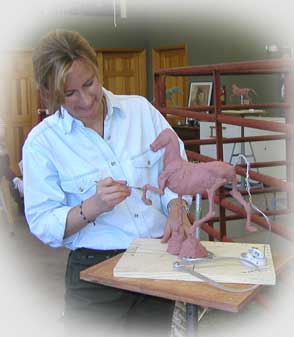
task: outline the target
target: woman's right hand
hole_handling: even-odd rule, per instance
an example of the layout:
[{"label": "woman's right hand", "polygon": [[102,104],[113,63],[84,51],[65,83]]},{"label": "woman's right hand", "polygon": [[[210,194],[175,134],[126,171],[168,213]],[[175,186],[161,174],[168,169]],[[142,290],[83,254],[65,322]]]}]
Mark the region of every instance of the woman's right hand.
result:
[{"label": "woman's right hand", "polygon": [[131,193],[131,188],[127,186],[127,181],[121,180],[115,180],[110,177],[108,177],[96,182],[96,193],[94,197],[95,200],[95,204],[97,208],[97,215],[106,212],[111,211],[116,205],[120,203],[128,197]]},{"label": "woman's right hand", "polygon": [[[87,225],[89,221],[94,221],[96,217],[105,212],[111,211],[115,206],[127,198],[131,193],[131,188],[127,186],[127,182],[120,180],[114,180],[110,177],[106,178],[96,182],[96,193],[92,196],[84,201],[82,205],[81,204],[74,207],[69,211],[66,222],[66,226],[65,230],[64,237],[65,238],[77,232],[82,228]],[[83,212],[81,215],[81,206]]]}]

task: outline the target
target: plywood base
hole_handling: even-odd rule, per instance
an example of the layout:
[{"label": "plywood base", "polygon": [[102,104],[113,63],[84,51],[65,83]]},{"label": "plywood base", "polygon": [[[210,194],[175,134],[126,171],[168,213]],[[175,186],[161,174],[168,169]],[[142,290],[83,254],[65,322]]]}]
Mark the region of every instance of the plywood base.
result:
[{"label": "plywood base", "polygon": [[[202,244],[217,257],[215,260],[198,262],[188,267],[218,282],[225,283],[259,284],[268,285],[274,285],[276,281],[275,272],[270,247],[269,245],[259,244],[237,243],[231,243],[202,241]],[[179,257],[170,254],[166,252],[167,244],[162,244],[159,239],[142,239],[141,238],[133,241],[129,248],[118,262],[113,271],[113,276],[119,277],[155,279],[170,280],[197,281],[202,281],[191,274],[175,270],[173,266],[174,262],[178,261]],[[247,252],[251,247],[255,247],[265,252],[267,260],[266,266],[262,267],[257,270],[240,262],[238,259],[242,253]],[[235,259],[218,259],[218,257],[231,257]]]}]

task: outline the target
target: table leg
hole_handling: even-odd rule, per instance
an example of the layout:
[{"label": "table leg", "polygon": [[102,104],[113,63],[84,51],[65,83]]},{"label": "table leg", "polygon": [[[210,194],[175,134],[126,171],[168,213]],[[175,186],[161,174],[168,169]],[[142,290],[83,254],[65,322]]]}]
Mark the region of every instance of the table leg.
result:
[{"label": "table leg", "polygon": [[186,303],[186,337],[194,337],[197,335],[198,319],[198,305],[197,305]]},{"label": "table leg", "polygon": [[[241,142],[241,149],[240,153],[246,157],[245,148],[245,143],[243,142]],[[241,176],[241,188],[242,190],[245,189],[245,177]],[[241,136],[243,139],[245,135],[244,128],[245,127],[241,126]],[[247,164],[246,163],[244,159],[241,159],[241,163]]]}]

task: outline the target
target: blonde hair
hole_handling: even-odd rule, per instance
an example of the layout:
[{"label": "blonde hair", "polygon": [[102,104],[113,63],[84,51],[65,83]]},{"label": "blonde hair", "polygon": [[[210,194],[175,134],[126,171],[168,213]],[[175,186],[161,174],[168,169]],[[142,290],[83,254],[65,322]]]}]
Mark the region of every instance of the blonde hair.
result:
[{"label": "blonde hair", "polygon": [[50,113],[52,113],[59,110],[64,100],[64,86],[69,70],[71,67],[73,62],[78,59],[83,61],[92,68],[98,79],[98,69],[96,56],[95,52],[86,39],[81,36],[78,32],[58,30],[49,33],[41,39],[40,43],[35,49],[33,53],[33,65],[36,83],[39,90],[42,102],[44,102]]}]

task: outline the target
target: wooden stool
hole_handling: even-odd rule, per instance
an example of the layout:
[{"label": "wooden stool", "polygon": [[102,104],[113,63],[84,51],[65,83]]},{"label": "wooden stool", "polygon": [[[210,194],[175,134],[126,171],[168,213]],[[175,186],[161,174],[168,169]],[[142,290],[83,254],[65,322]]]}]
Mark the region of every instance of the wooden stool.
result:
[{"label": "wooden stool", "polygon": [[8,223],[10,225],[14,224],[12,205],[13,201],[11,196],[9,188],[9,184],[6,178],[4,176],[0,178],[0,210],[4,212]]}]

